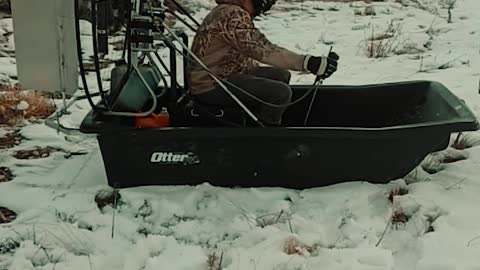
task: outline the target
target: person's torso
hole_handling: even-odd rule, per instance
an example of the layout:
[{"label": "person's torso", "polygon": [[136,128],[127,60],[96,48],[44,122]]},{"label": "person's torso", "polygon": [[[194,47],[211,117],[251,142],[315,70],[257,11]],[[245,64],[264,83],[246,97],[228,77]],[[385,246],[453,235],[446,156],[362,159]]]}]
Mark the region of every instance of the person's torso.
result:
[{"label": "person's torso", "polygon": [[[231,14],[231,9],[240,8],[239,6],[230,4],[220,4],[213,9],[205,18],[198,30],[192,44],[192,51],[203,63],[207,67],[217,76],[221,79],[225,79],[232,75],[247,72],[255,67],[255,61],[247,56],[242,54],[225,40],[222,31],[226,31],[226,25],[231,18],[226,14]],[[215,82],[207,72],[193,59],[191,58],[188,71],[192,94],[199,94],[214,89]]]}]

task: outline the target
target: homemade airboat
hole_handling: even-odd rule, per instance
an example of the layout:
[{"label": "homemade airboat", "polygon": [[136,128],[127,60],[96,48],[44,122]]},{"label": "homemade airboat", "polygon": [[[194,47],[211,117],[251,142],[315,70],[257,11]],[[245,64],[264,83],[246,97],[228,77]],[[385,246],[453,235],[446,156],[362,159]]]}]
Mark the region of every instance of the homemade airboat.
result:
[{"label": "homemade airboat", "polygon": [[[124,15],[126,22],[124,58],[116,62],[111,74],[110,89],[103,89],[100,76],[99,54],[108,54],[108,14],[112,14],[112,1],[92,1],[93,60],[98,81],[98,92],[90,93],[85,74],[80,33],[77,1],[53,0],[44,1],[12,0],[19,79],[23,86],[49,92],[60,92],[70,96],[78,90],[78,71],[82,79],[85,96],[72,99],[87,98],[92,108],[81,123],[80,132],[97,136],[110,186],[121,188],[149,185],[194,185],[206,182],[217,186],[309,188],[349,181],[365,181],[383,184],[407,175],[430,153],[444,149],[448,146],[451,133],[478,130],[480,124],[465,103],[454,95],[441,83],[429,81],[413,81],[356,86],[344,85],[325,86],[319,85],[292,85],[294,102],[287,108],[282,127],[264,127],[251,111],[240,102],[234,107],[214,107],[198,103],[187,95],[188,81],[184,76],[183,85],[179,82],[178,69],[185,70],[189,63],[197,59],[188,50],[188,36],[182,31],[171,29],[162,23],[168,11],[191,29],[196,29],[186,21],[185,16],[196,23],[184,8],[174,1],[180,14],[170,11],[161,5],[154,6],[148,1],[116,1],[124,8],[117,8],[114,13]],[[135,121],[145,116],[164,114],[167,110],[170,124],[160,127],[138,128]],[[169,50],[169,61],[163,61],[157,50]],[[64,107],[49,123],[65,112]],[[96,103],[91,99],[95,94],[101,100]],[[184,59],[179,66],[177,58]]]}]

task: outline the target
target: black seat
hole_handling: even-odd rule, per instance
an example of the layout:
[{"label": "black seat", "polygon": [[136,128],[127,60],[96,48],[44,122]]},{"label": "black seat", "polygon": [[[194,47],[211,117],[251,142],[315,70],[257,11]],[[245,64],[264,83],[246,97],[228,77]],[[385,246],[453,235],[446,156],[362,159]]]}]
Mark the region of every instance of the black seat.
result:
[{"label": "black seat", "polygon": [[174,125],[181,126],[222,126],[243,127],[247,125],[247,117],[243,110],[239,106],[233,107],[207,104],[201,103],[193,98],[185,96],[181,102],[177,106],[173,123]]}]

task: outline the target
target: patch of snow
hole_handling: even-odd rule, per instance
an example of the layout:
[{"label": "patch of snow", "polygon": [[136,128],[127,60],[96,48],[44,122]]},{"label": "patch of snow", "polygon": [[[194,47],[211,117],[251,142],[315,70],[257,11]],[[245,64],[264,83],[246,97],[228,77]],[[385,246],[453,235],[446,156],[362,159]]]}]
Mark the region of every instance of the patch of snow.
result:
[{"label": "patch of snow", "polygon": [[17,69],[15,61],[8,57],[0,57],[0,74],[2,74],[9,77],[16,77],[17,75]]},{"label": "patch of snow", "polygon": [[88,21],[84,20],[80,20],[79,27],[80,25],[80,32],[82,36],[92,36],[92,24]]},{"label": "patch of snow", "polygon": [[[347,183],[300,191],[276,188],[228,189],[207,185],[170,187],[141,187],[122,190],[118,210],[108,206],[100,211],[94,201],[95,193],[106,186],[106,176],[101,154],[95,136],[65,136],[41,124],[30,124],[19,131],[26,139],[22,144],[0,152],[0,165],[10,168],[15,175],[14,181],[0,184],[0,206],[8,207],[20,215],[12,224],[0,225],[0,245],[8,238],[18,242],[18,246],[0,255],[0,268],[17,269],[180,269],[206,269],[209,255],[223,253],[222,269],[389,269],[396,270],[419,269],[476,269],[480,252],[478,209],[480,145],[462,150],[445,150],[443,155],[465,155],[467,159],[445,164],[444,170],[430,175],[419,167],[414,178],[396,180],[386,185],[375,185],[364,182]],[[365,8],[366,2],[338,3],[311,1],[300,3],[280,1],[268,16],[255,22],[273,42],[300,53],[327,54],[332,42],[335,50],[341,57],[338,71],[325,84],[366,84],[419,79],[440,81],[467,104],[480,117],[479,73],[480,67],[480,19],[477,15],[479,0],[463,0],[454,9],[454,23],[448,24],[441,9],[440,17],[412,6],[389,2],[377,2],[373,4],[378,12],[376,16],[353,16],[353,8]],[[372,31],[385,31],[392,22],[403,24],[399,44],[407,44],[412,51],[384,58],[372,59],[366,57],[363,43]],[[59,148],[63,150],[41,160],[18,160],[11,156],[16,151],[36,146]],[[71,114],[59,120],[67,127],[77,127],[91,108],[85,99],[71,106]],[[88,22],[82,22],[82,39],[85,58],[93,54]],[[16,76],[15,64],[10,58],[0,58],[0,73]],[[195,14],[200,21],[214,2],[205,0],[195,2],[199,7]],[[315,76],[295,73],[291,83],[312,83]],[[400,211],[409,219],[387,227],[395,211]],[[408,189],[408,194],[388,200],[389,192],[396,188]],[[283,248],[292,238],[297,246],[296,254],[287,254]],[[480,137],[480,132],[466,134],[472,141]],[[95,75],[88,74],[89,85],[95,85]],[[161,50],[159,55],[167,61],[169,51]],[[328,11],[333,6],[339,11]],[[0,128],[0,135],[7,132]]]},{"label": "patch of snow", "polygon": [[13,22],[12,18],[2,18],[4,19],[0,19],[0,27],[2,30],[3,31],[7,33],[14,33]]}]

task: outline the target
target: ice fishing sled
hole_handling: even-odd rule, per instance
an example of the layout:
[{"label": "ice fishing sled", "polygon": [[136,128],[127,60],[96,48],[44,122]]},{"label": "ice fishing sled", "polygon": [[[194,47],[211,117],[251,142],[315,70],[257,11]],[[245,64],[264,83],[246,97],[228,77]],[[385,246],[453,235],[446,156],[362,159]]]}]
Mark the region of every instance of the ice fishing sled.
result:
[{"label": "ice fishing sled", "polygon": [[[46,92],[62,92],[63,97],[73,95],[78,89],[78,71],[82,80],[84,93],[92,108],[81,124],[80,132],[97,136],[108,180],[110,186],[120,188],[150,185],[194,185],[206,182],[216,186],[310,188],[350,181],[366,181],[374,183],[385,183],[404,176],[414,169],[430,153],[447,148],[451,133],[477,130],[479,125],[475,116],[464,103],[439,82],[413,81],[356,86],[352,85],[324,86],[292,85],[294,104],[287,108],[281,127],[262,127],[249,110],[240,104],[232,107],[215,107],[199,103],[185,95],[189,87],[185,71],[189,64],[196,57],[188,49],[188,37],[183,31],[173,31],[165,24],[159,28],[156,24],[165,18],[165,8],[145,7],[146,1],[120,0],[126,10],[117,10],[112,13],[124,15],[126,27],[123,58],[119,60],[111,73],[110,89],[103,89],[99,60],[99,54],[108,55],[108,9],[107,1],[92,1],[92,23],[93,61],[97,84],[95,93],[91,92],[86,79],[79,23],[78,0],[71,1],[55,0],[39,3],[26,0],[13,0],[12,6],[14,20],[17,67],[21,84],[25,87]],[[168,113],[168,125],[139,129],[136,121],[152,114],[164,115],[165,108]],[[47,125],[52,126],[79,97],[77,96],[48,121]],[[158,50],[169,51],[169,65],[164,62]],[[179,84],[177,72],[183,68],[184,84]],[[193,21],[192,17],[176,3],[180,10]],[[100,97],[100,102],[93,103],[93,95]],[[183,58],[182,67],[177,62],[178,57]],[[56,128],[66,130],[58,121]]]},{"label": "ice fishing sled", "polygon": [[[190,126],[178,125],[173,121],[171,127],[148,129],[135,129],[131,121],[109,118],[90,112],[82,123],[82,132],[97,134],[109,184],[120,188],[149,185],[194,185],[206,182],[216,186],[267,187],[282,187],[300,189],[324,186],[349,181],[367,181],[373,183],[384,183],[403,177],[415,168],[430,153],[444,149],[448,146],[451,133],[478,130],[478,122],[467,106],[440,83],[427,81],[412,81],[395,83],[358,86],[322,86],[316,96],[308,123],[304,125],[305,115],[309,106],[311,96],[287,109],[282,127],[231,126],[212,118],[210,122],[203,119],[205,126],[199,126],[194,123]],[[312,86],[302,85],[292,85],[295,99],[305,94]]]}]

